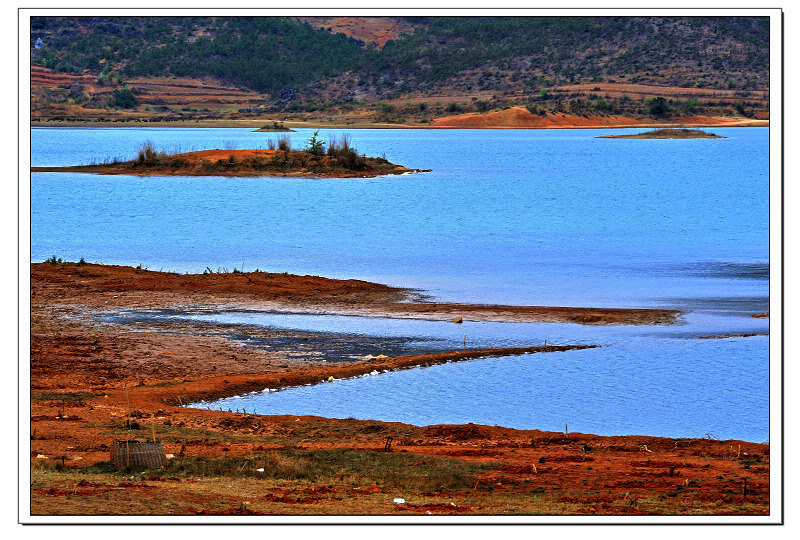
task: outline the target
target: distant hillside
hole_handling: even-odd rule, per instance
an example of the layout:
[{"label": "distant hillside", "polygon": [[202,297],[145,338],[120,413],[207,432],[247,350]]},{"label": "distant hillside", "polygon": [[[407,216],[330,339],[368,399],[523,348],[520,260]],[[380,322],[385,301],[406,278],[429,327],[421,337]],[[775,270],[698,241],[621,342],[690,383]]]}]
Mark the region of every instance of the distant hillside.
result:
[{"label": "distant hillside", "polygon": [[[31,63],[51,73],[80,76],[83,87],[56,95],[45,91],[34,95],[36,103],[52,104],[60,99],[94,102],[96,107],[131,107],[138,101],[121,93],[123,83],[151,78],[209,78],[264,97],[258,108],[250,98],[249,110],[299,112],[370,103],[385,121],[397,121],[397,107],[385,103],[399,100],[415,106],[403,112],[423,119],[434,114],[422,100],[427,96],[445,96],[429,103],[437,113],[477,112],[524,103],[532,112],[551,111],[579,114],[641,114],[659,116],[681,108],[683,114],[708,106],[726,106],[736,114],[751,114],[766,107],[769,87],[769,19],[752,17],[370,17],[308,17],[303,19],[268,17],[34,17],[31,32]],[[101,101],[85,83],[87,77],[107,89]],[[668,88],[668,92],[642,91],[630,96],[623,88],[641,88]],[[660,95],[668,101],[653,107],[650,101]],[[710,89],[726,92],[715,97],[702,93]],[[616,93],[601,92],[610,85],[624,90]],[[133,94],[148,92],[132,84]],[[672,98],[684,94],[683,102]]]},{"label": "distant hillside", "polygon": [[431,89],[444,85],[483,90],[534,90],[546,86],[619,79],[632,83],[642,82],[666,86],[680,86],[765,89],[768,83],[769,65],[769,37],[768,20],[763,18],[648,18],[604,17],[464,18],[429,19],[426,27],[409,36],[388,44],[381,51],[368,51],[366,65],[362,67],[374,82],[402,93],[422,88]]},{"label": "distant hillside", "polygon": [[32,51],[32,63],[50,68],[57,72],[80,73],[86,70],[101,76],[115,72],[125,78],[141,76],[213,77],[254,90],[275,93],[285,87],[297,86],[339,74],[358,66],[362,51],[359,43],[342,35],[314,29],[309,25],[289,19],[266,17],[231,17],[227,18],[195,17],[66,17],[50,18],[41,17],[32,19],[31,46],[41,37],[45,46]]}]

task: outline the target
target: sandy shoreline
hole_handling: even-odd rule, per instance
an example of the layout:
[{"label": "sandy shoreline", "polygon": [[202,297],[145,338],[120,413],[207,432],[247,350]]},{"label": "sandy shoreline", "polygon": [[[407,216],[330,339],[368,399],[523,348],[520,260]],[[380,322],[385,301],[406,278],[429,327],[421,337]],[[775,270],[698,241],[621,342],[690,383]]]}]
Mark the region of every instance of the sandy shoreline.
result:
[{"label": "sandy shoreline", "polygon": [[[423,427],[389,422],[297,416],[270,416],[182,407],[188,403],[270,388],[280,388],[397,369],[506,354],[570,354],[571,345],[440,352],[415,356],[375,357],[333,364],[298,359],[288,350],[245,348],[212,329],[102,323],[92,314],[124,309],[210,305],[273,305],[303,309],[353,309],[358,306],[401,306],[415,292],[357,280],[334,280],[312,276],[237,274],[180,275],[117,266],[31,264],[31,501],[33,514],[132,513],[148,514],[249,513],[487,514],[506,513],[596,514],[721,513],[763,514],[769,511],[769,444],[706,439],[673,439],[636,435],[612,437],[472,425]],[[160,440],[175,457],[164,473],[134,478],[101,469],[114,439]],[[306,463],[306,455],[314,464],[336,459],[346,469],[350,460],[379,460],[371,467],[359,466],[343,478],[321,471],[298,479],[272,469],[270,478],[254,478],[257,462]],[[645,324],[658,324],[659,317],[675,317],[671,311],[656,316],[602,309],[597,315],[608,325],[622,314]],[[416,302],[412,305],[433,307],[432,317],[448,317],[454,310],[468,318],[467,305]],[[451,477],[448,488],[410,480],[417,469],[425,478]],[[397,465],[405,472],[399,477],[374,476]],[[542,317],[541,312],[496,313],[500,316]],[[187,473],[184,467],[213,467],[219,472]],[[489,317],[484,305],[471,315]],[[392,503],[395,496],[406,497],[406,505]],[[424,467],[439,467],[433,477]],[[742,492],[743,476],[748,477],[747,491]]]}]

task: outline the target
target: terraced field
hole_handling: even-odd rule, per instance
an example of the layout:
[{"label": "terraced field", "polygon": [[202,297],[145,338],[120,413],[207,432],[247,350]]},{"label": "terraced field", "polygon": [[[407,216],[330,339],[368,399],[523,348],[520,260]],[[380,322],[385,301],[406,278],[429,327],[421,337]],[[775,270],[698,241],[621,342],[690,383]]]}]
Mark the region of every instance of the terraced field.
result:
[{"label": "terraced field", "polygon": [[[265,103],[269,96],[223,84],[210,79],[176,78],[136,78],[126,81],[141,105],[136,112],[112,111],[74,103],[75,96],[80,96],[85,100],[101,104],[106,102],[114,91],[123,87],[118,84],[98,84],[97,75],[87,73],[79,75],[56,73],[40,66],[31,66],[31,96],[34,103],[46,92],[55,99],[50,103],[32,107],[32,116],[46,118],[58,114],[69,116],[104,117],[139,117],[166,112],[163,106],[171,109],[196,108],[205,109],[209,112],[217,113],[236,110]],[[61,103],[58,98],[65,99]]]}]

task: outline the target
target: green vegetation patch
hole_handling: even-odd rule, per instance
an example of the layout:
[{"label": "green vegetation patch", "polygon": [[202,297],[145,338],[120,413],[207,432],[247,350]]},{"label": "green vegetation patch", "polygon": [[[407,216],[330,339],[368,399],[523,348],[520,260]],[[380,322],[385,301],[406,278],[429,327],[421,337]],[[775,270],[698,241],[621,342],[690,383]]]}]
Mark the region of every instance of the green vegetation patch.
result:
[{"label": "green vegetation patch", "polygon": [[31,392],[31,401],[45,402],[47,401],[70,402],[84,402],[99,397],[99,395],[90,393],[78,392],[59,393],[57,392]]},{"label": "green vegetation patch", "polygon": [[[53,69],[57,72],[81,73],[84,69],[99,73],[112,58],[123,77],[160,76],[214,77],[277,95],[281,88],[306,84],[320,77],[334,76],[355,67],[361,52],[360,43],[342,35],[315,30],[310,25],[287,18],[262,17],[33,17],[30,35],[43,38],[44,46],[32,52],[32,62]],[[112,97],[115,105],[125,107],[134,104],[133,96],[125,94]]]},{"label": "green vegetation patch", "polygon": [[[159,442],[176,444],[183,443],[191,445],[193,441],[200,441],[204,444],[243,443],[252,442],[252,438],[234,433],[206,429],[186,427],[181,425],[163,424],[144,418],[141,422],[137,421],[126,424],[122,422],[89,423],[86,427],[93,427],[108,430],[103,433],[119,438],[130,437],[132,433],[136,435],[141,434],[149,436],[154,432]],[[269,442],[269,438],[263,438],[259,442]]]},{"label": "green vegetation patch", "polygon": [[[376,484],[383,487],[430,492],[465,489],[475,487],[477,475],[495,467],[499,464],[475,464],[452,458],[436,458],[403,453],[370,451],[347,449],[317,450],[301,450],[288,448],[267,452],[250,458],[234,457],[217,457],[213,458],[187,457],[170,460],[167,467],[160,471],[151,471],[153,475],[184,477],[244,477],[329,483],[348,483],[352,485],[367,485]],[[117,471],[107,462],[101,462],[80,470],[84,473],[107,473],[128,474],[134,469]]]},{"label": "green vegetation patch", "polygon": [[78,262],[72,262],[64,260],[54,255],[44,261],[46,263],[54,266],[63,265],[68,265],[83,266],[87,263],[83,257],[80,258]]}]

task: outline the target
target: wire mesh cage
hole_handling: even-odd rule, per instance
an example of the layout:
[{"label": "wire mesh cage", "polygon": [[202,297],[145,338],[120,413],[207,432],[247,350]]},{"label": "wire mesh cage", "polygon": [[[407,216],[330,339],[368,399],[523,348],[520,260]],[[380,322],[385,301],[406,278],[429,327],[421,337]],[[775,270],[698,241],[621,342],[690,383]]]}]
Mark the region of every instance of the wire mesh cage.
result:
[{"label": "wire mesh cage", "polygon": [[149,442],[133,440],[116,440],[111,448],[111,461],[115,467],[120,468],[131,467],[161,468],[165,467],[167,463],[166,454],[163,445],[157,442]]}]

